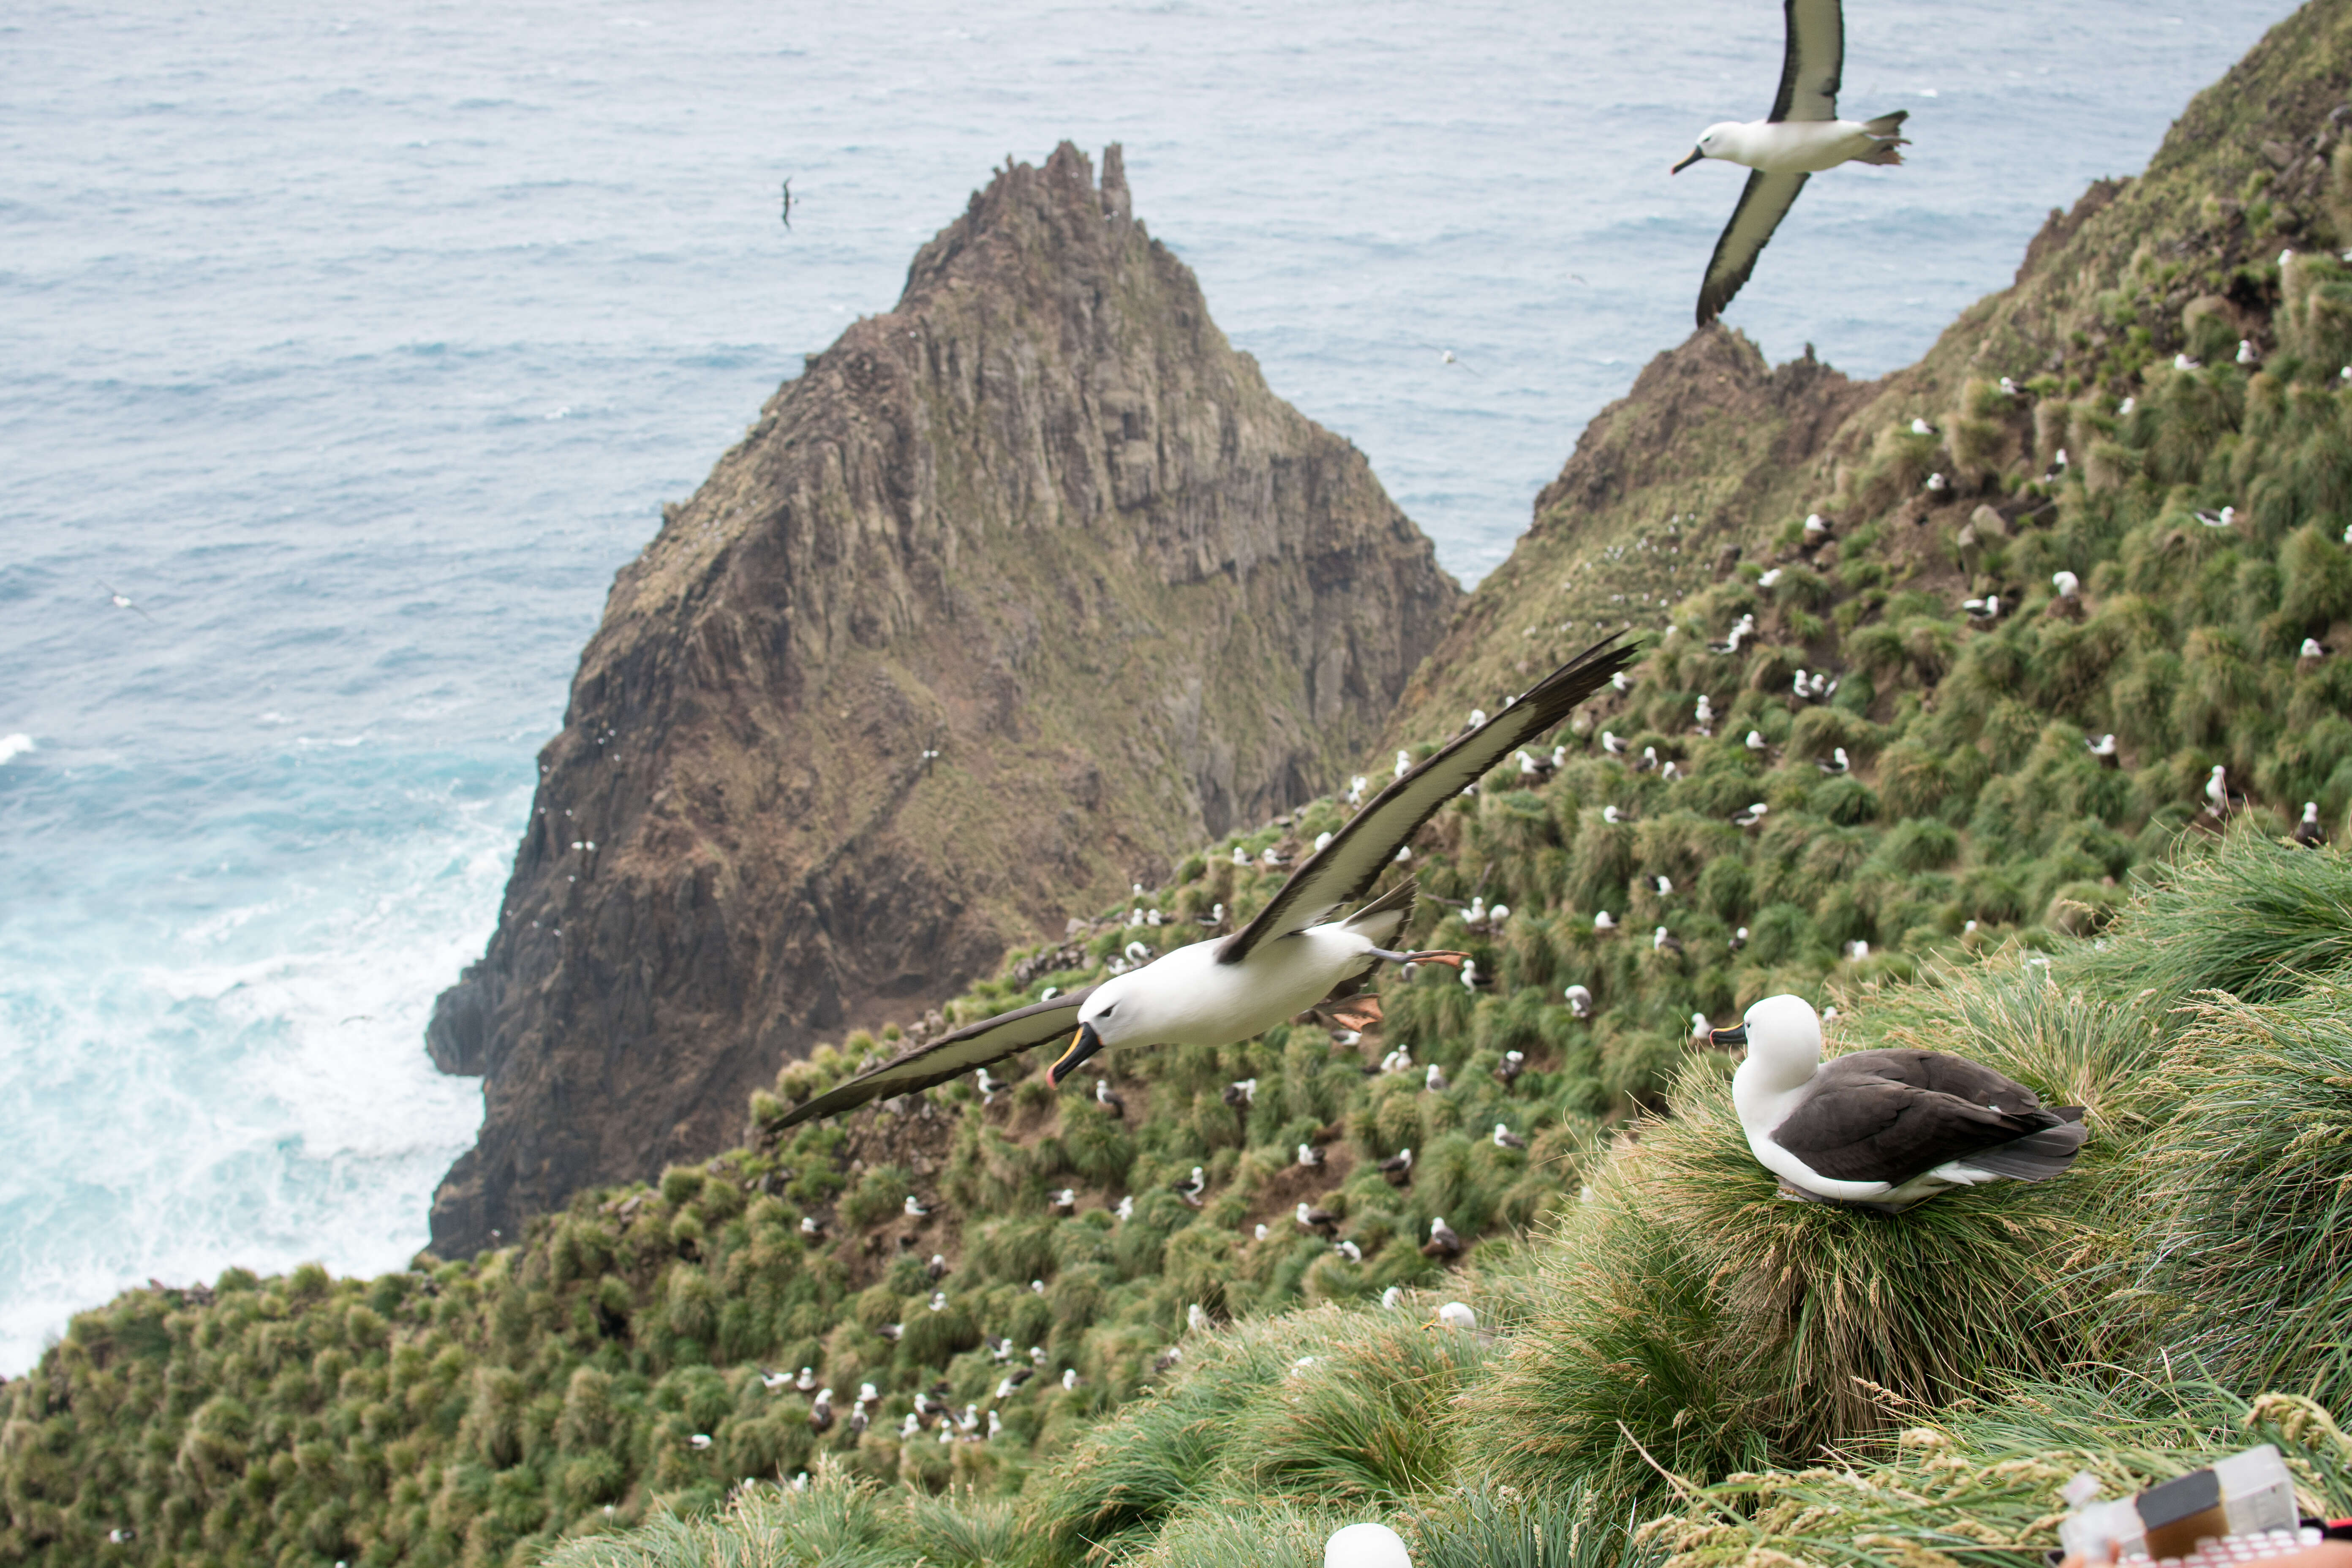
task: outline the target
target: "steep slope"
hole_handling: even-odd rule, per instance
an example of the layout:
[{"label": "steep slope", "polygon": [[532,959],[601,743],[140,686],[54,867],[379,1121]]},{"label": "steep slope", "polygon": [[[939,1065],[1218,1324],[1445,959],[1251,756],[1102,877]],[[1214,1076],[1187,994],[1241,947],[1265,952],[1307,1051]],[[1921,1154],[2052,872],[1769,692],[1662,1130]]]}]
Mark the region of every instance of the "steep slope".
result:
[{"label": "steep slope", "polygon": [[564,729],[543,751],[538,796],[489,950],[438,1005],[429,1043],[445,1070],[486,1076],[487,1123],[436,1197],[434,1247],[465,1254],[588,1183],[649,1175],[667,1162],[713,1152],[740,1129],[742,1097],[824,1032],[941,1001],[1018,940],[1060,931],[1065,910],[1153,879],[1189,845],[1303,800],[1364,748],[1459,596],[1355,449],[1284,405],[1212,324],[1193,277],[1134,220],[1116,146],[1097,187],[1086,157],[1066,143],[1041,167],[1010,166],[916,258],[897,310],[859,322],[769,402],[757,424],[617,581],[576,678]]},{"label": "steep slope", "polygon": [[[1961,561],[1958,536],[1981,504],[2012,516],[2037,510],[2055,489],[2033,484],[2063,447],[2081,469],[2116,432],[2115,408],[2160,380],[2178,352],[2233,361],[2239,341],[2309,355],[2329,374],[2343,356],[2339,307],[2322,303],[2318,342],[2300,342],[2271,315],[2283,298],[2282,248],[2303,247],[2312,287],[2331,266],[2317,251],[2352,241],[2352,169],[2343,162],[2352,67],[2352,9],[2315,3],[2284,22],[2185,110],[2139,178],[2096,182],[2068,212],[2055,209],[2022,259],[2014,284],[1967,310],[1917,364],[1860,386],[1803,357],[1772,371],[1736,331],[1709,327],[1651,363],[1630,394],[1592,420],[1508,562],[1485,579],[1401,706],[1391,736],[1433,736],[1580,641],[1595,626],[1667,627],[1669,606],[1747,562],[1746,577],[1790,562],[1875,589],[1899,582],[1939,594],[1999,577]],[[1843,536],[1824,551],[1796,551],[1795,524],[1818,511]],[[1794,663],[1843,663],[1833,637],[1809,639]],[[1914,416],[1938,427],[1936,437],[1910,437]],[[1950,488],[1930,494],[1921,483],[1940,471]],[[2154,471],[2168,484],[2187,476],[2175,466]],[[2000,396],[2001,377],[2024,390]]]}]

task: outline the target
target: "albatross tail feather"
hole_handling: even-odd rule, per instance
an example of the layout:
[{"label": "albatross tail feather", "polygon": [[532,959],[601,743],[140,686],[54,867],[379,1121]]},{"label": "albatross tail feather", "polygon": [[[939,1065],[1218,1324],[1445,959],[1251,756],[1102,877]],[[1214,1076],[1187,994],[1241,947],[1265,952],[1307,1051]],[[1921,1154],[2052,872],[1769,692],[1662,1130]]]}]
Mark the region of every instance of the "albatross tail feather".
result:
[{"label": "albatross tail feather", "polygon": [[1415,883],[1408,878],[1380,898],[1351,913],[1343,923],[1347,928],[1363,933],[1377,944],[1409,921],[1415,901]]},{"label": "albatross tail feather", "polygon": [[1901,165],[1905,162],[1898,148],[1906,143],[1898,140],[1883,141],[1871,151],[1858,155],[1848,161],[1877,165]]},{"label": "albatross tail feather", "polygon": [[1993,1175],[2034,1183],[2058,1175],[2066,1171],[2087,1140],[2088,1131],[2080,1120],[2080,1108],[2053,1108],[2055,1114],[2073,1112],[2073,1119],[1952,1163]]},{"label": "albatross tail feather", "polygon": [[1903,122],[1907,119],[1908,110],[1891,112],[1864,122],[1864,128],[1874,136],[1887,137],[1895,135]]}]

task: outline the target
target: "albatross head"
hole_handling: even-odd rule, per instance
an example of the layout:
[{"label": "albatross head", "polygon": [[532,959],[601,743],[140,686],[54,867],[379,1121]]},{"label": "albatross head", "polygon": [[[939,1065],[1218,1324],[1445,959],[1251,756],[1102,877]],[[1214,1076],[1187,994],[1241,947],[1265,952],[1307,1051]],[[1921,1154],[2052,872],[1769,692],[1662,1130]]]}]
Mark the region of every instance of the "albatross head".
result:
[{"label": "albatross head", "polygon": [[1670,174],[1676,174],[1705,158],[1725,156],[1731,149],[1730,143],[1737,140],[1738,122],[1717,122],[1702,133],[1691,153],[1670,169]]},{"label": "albatross head", "polygon": [[1137,985],[1147,970],[1139,969],[1109,979],[1096,986],[1078,1010],[1078,1028],[1066,1052],[1047,1068],[1048,1082],[1057,1089],[1077,1068],[1107,1046],[1123,1044],[1148,1037],[1150,1026],[1143,1016],[1148,1000]]},{"label": "albatross head", "polygon": [[1748,1054],[1738,1077],[1767,1092],[1779,1092],[1808,1081],[1819,1068],[1822,1043],[1820,1018],[1811,1005],[1796,995],[1783,994],[1765,998],[1748,1007],[1740,1027],[1712,1031],[1712,1043],[1721,1047],[1746,1046]]}]

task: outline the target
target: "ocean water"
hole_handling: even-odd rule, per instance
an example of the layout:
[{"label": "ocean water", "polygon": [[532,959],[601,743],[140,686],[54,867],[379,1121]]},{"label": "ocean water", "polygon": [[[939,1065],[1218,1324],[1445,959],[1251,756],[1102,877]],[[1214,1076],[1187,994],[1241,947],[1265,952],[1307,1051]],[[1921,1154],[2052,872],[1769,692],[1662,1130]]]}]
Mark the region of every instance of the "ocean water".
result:
[{"label": "ocean water", "polygon": [[[320,1258],[341,1271],[395,1268],[424,1242],[431,1187],[478,1122],[478,1087],[434,1074],[420,1044],[432,997],[487,939],[534,771],[611,577],[807,353],[895,299],[909,256],[1005,158],[1123,142],[1139,216],[1199,272],[1218,321],[1286,397],[1354,440],[1465,583],[1498,563],[1588,417],[1686,331],[1699,274],[1744,174],[1721,164],[1665,173],[1708,121],[1762,114],[1778,81],[1780,6],[1763,0],[1638,7],[1521,3],[816,5],[595,3],[146,5],[19,0],[0,16],[0,1373],[21,1371],[73,1311],[131,1284]],[[2096,176],[2138,170],[2178,109],[2291,8],[2282,0],[1853,3],[1843,103],[1850,113],[1913,110],[1911,164],[1815,179],[1728,317],[1779,359],[1803,348],[1864,375],[1909,363],[1965,303],[2006,281],[2042,216]]]}]

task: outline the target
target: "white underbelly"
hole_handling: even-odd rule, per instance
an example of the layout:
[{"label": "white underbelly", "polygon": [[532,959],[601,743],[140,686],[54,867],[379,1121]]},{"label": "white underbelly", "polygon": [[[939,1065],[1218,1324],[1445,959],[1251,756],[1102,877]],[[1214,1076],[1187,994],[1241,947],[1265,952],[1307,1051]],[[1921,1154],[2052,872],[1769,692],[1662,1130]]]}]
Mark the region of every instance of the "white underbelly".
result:
[{"label": "white underbelly", "polygon": [[1254,952],[1243,964],[1202,964],[1171,1018],[1164,1044],[1222,1047],[1263,1032],[1321,1001],[1336,984],[1366,967],[1366,940],[1327,925],[1276,939]]},{"label": "white underbelly", "polygon": [[1858,121],[1770,121],[1748,127],[1740,163],[1767,173],[1811,173],[1823,171],[1872,151],[1878,143]]}]

